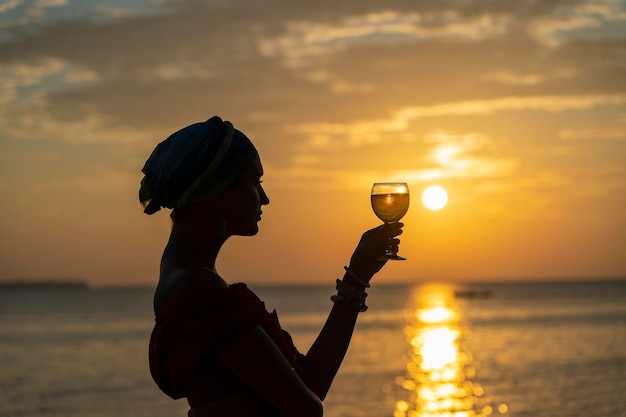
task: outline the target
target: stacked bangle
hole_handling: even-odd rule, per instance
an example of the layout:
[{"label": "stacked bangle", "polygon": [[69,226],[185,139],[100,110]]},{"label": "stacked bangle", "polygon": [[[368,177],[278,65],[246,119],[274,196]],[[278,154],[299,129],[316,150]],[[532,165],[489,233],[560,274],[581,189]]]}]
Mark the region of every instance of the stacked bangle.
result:
[{"label": "stacked bangle", "polygon": [[358,275],[351,270],[348,266],[344,266],[344,270],[346,271],[349,276],[361,285],[366,288],[369,288],[370,286],[369,282],[364,281],[360,279]]},{"label": "stacked bangle", "polygon": [[[367,296],[366,292],[356,288],[342,280],[337,279],[336,284],[337,294],[332,296],[331,295],[331,300],[336,303],[339,302],[344,303],[352,310],[356,312],[364,312],[369,308],[365,304],[365,300]],[[357,282],[364,284],[356,275],[346,267],[344,268],[352,278],[356,278]],[[369,287],[369,284],[365,283],[364,287]]]}]

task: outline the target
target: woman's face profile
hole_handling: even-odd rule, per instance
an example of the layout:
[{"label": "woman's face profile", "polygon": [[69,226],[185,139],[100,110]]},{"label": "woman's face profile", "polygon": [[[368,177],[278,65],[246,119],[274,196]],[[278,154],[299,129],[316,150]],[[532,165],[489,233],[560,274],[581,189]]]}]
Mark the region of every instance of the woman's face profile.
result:
[{"label": "woman's face profile", "polygon": [[248,167],[233,184],[226,189],[223,194],[223,216],[226,222],[227,232],[230,235],[252,236],[258,232],[258,223],[261,219],[262,212],[261,206],[269,204],[269,199],[261,184],[261,178],[263,174],[263,169],[260,159],[257,155],[252,163]]}]

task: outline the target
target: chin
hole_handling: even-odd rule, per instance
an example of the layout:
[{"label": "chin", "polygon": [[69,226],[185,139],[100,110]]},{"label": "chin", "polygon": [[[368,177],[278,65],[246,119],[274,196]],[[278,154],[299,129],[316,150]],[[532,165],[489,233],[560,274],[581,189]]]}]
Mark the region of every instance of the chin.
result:
[{"label": "chin", "polygon": [[259,233],[259,228],[256,224],[242,229],[234,233],[235,235],[244,236],[253,236]]}]

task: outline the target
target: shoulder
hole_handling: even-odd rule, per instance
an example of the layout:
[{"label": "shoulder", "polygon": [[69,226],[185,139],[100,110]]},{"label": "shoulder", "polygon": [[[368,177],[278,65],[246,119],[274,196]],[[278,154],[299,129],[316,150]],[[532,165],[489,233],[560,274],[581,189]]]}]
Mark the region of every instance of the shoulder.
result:
[{"label": "shoulder", "polygon": [[214,271],[207,268],[181,268],[161,275],[154,297],[154,307],[157,314],[174,306],[178,309],[184,305],[192,306],[199,297],[206,296],[218,291],[228,289],[228,284]]}]

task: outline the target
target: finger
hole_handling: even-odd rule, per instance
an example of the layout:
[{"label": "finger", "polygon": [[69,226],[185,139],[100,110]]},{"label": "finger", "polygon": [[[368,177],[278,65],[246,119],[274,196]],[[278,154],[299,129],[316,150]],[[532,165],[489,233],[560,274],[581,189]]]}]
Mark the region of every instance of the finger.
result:
[{"label": "finger", "polygon": [[403,230],[399,227],[392,226],[385,230],[387,236],[390,238],[397,236],[403,233]]},{"label": "finger", "polygon": [[375,236],[381,233],[384,233],[386,225],[387,224],[383,224],[379,226],[378,226],[363,233],[363,237],[368,237]]}]

